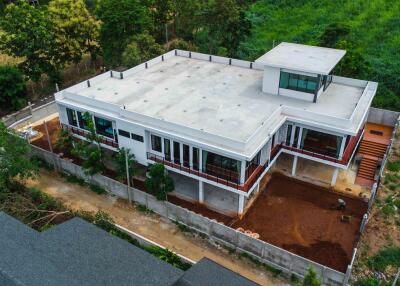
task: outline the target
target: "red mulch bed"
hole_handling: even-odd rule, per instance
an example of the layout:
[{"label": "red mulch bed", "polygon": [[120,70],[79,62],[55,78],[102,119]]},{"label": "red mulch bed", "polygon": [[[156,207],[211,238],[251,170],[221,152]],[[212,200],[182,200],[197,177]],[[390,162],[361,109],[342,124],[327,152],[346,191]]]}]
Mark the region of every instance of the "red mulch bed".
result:
[{"label": "red mulch bed", "polygon": [[[233,228],[240,227],[258,233],[262,240],[339,271],[344,272],[351,259],[353,250],[359,237],[358,233],[362,217],[367,209],[367,204],[359,199],[344,197],[327,189],[278,174],[274,174],[263,192],[242,219],[234,223]],[[335,208],[338,198],[344,199],[347,204],[346,210],[340,211]],[[350,222],[341,222],[340,215],[349,215],[353,217]]]}]

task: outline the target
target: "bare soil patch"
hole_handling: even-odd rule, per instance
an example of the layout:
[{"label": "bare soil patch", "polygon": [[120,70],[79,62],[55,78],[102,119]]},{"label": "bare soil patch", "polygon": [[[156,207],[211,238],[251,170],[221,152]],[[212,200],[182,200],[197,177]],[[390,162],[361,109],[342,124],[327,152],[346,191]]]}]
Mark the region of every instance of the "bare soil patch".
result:
[{"label": "bare soil patch", "polygon": [[[243,227],[242,228],[259,234],[262,240],[339,271],[344,272],[351,259],[353,249],[357,241],[362,217],[367,209],[367,204],[361,200],[340,195],[322,187],[317,186],[278,174],[274,173],[265,190],[242,219],[234,223],[233,228]],[[345,210],[336,210],[337,202],[339,198],[345,199],[347,206]],[[342,215],[351,216],[350,222],[344,222],[340,220]]]},{"label": "bare soil patch", "polygon": [[168,195],[168,201],[174,204],[182,207],[185,208],[210,219],[214,219],[219,222],[221,222],[226,225],[228,225],[233,219],[233,218],[212,210],[203,205],[199,203],[193,203],[186,200],[184,200],[173,195]]}]

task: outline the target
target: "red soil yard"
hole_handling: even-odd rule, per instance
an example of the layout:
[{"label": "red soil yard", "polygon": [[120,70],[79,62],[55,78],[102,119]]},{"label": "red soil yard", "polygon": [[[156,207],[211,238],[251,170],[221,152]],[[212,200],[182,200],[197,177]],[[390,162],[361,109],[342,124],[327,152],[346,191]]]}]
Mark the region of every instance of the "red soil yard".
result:
[{"label": "red soil yard", "polygon": [[[242,219],[234,224],[234,228],[240,227],[258,233],[262,240],[339,271],[344,272],[351,259],[353,249],[358,238],[358,232],[362,217],[367,209],[367,204],[359,199],[344,197],[324,188],[300,181],[278,174],[274,174],[264,191]],[[347,205],[344,211],[336,210],[338,198],[344,199]],[[350,222],[341,222],[341,215],[351,215]]]}]

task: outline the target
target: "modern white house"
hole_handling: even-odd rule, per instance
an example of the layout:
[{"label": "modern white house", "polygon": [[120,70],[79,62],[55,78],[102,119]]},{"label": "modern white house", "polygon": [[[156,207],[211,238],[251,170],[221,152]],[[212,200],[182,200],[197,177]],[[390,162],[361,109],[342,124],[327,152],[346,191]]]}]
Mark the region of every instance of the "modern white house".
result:
[{"label": "modern white house", "polygon": [[129,148],[140,164],[162,163],[177,178],[189,178],[192,183],[192,198],[210,205],[242,213],[251,194],[258,191],[260,181],[282,152],[293,156],[292,176],[296,174],[296,166],[298,156],[335,167],[331,184],[335,184],[338,170],[348,168],[363,132],[370,105],[377,89],[377,83],[331,75],[332,71],[346,53],[342,50],[288,43],[281,43],[254,62],[233,59],[179,50],[174,50],[124,72],[111,71],[56,93],[61,125],[81,138],[86,132],[82,114],[87,111],[93,116],[97,133],[103,137],[104,147],[114,150],[119,147]]}]

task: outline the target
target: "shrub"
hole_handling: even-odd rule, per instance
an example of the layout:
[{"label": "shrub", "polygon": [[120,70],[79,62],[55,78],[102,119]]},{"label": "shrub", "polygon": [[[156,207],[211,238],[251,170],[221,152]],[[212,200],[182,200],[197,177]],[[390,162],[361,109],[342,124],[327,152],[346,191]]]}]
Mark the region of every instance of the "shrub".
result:
[{"label": "shrub", "polygon": [[384,270],[388,267],[386,266],[391,266],[400,267],[400,247],[391,246],[379,251],[378,253],[368,259],[367,263],[369,267],[375,270],[382,271],[386,271]]},{"label": "shrub", "polygon": [[400,171],[400,161],[388,161],[387,164],[387,168],[389,171],[396,172]]},{"label": "shrub", "polygon": [[172,192],[174,189],[174,183],[171,177],[167,173],[165,167],[161,164],[153,164],[150,168],[148,175],[149,175],[146,181],[146,185],[147,189],[155,195],[158,200],[166,200],[168,192]]},{"label": "shrub", "polygon": [[183,262],[179,256],[167,249],[165,249],[155,246],[149,246],[144,248],[145,250],[164,261],[169,263],[176,267],[181,269],[184,270],[188,270],[191,266],[191,264]]},{"label": "shrub", "polygon": [[307,273],[304,278],[303,282],[297,285],[302,286],[320,286],[322,285],[318,278],[317,277],[315,270],[311,267],[310,267]]},{"label": "shrub", "polygon": [[100,195],[105,194],[108,192],[103,188],[99,186],[94,184],[90,184],[89,186],[90,190]]}]

